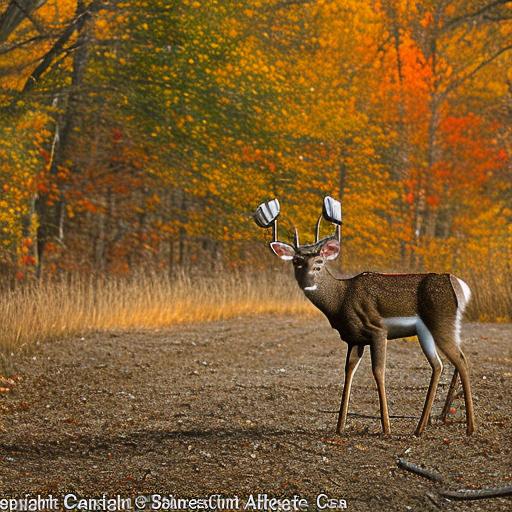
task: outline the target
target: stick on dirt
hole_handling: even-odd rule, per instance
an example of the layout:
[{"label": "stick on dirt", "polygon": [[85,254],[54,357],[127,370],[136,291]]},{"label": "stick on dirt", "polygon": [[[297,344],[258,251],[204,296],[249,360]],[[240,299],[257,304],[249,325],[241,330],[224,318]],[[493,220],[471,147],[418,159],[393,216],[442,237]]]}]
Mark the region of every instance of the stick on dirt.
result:
[{"label": "stick on dirt", "polygon": [[[380,419],[380,416],[370,415],[358,413],[348,412],[348,416],[363,418],[370,419]],[[418,419],[420,416],[404,415],[389,415],[389,418],[400,419]],[[339,414],[339,410],[333,410],[317,409],[317,412],[324,413],[335,414]],[[249,387],[251,386],[246,386]]]},{"label": "stick on dirt", "polygon": [[443,478],[441,474],[437,472],[420,467],[416,465],[401,458],[399,458],[397,462],[398,467],[399,467],[413,473],[433,481],[442,482]]},{"label": "stick on dirt", "polygon": [[472,489],[464,489],[456,491],[444,490],[439,491],[439,494],[444,497],[454,500],[474,500],[501,497],[512,496],[512,486],[502,486],[504,487],[492,488],[486,488],[474,490]]}]

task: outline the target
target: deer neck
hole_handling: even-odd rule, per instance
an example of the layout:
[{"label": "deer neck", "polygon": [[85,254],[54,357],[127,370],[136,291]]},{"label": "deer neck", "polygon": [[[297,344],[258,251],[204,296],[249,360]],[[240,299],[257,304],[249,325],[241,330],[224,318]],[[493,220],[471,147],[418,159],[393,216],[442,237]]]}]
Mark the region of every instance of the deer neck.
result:
[{"label": "deer neck", "polygon": [[329,267],[328,261],[317,274],[313,278],[314,283],[302,288],[307,298],[328,317],[336,315],[339,310],[344,299],[347,285],[343,279],[336,279]]}]

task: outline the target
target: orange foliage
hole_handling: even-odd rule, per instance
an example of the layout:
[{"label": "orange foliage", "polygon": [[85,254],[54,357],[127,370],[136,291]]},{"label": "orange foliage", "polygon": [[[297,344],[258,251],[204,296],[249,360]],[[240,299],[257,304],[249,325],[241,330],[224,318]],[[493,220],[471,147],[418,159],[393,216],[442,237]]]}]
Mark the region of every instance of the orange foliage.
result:
[{"label": "orange foliage", "polygon": [[[250,212],[261,200],[277,195],[283,203],[282,232],[286,237],[295,223],[308,241],[324,194],[343,196],[344,265],[355,267],[427,267],[435,269],[472,262],[491,262],[496,253],[510,259],[510,232],[505,217],[509,213],[511,136],[507,109],[510,102],[510,53],[498,51],[510,40],[512,24],[506,17],[497,24],[478,18],[464,27],[455,22],[474,11],[463,2],[385,1],[370,3],[339,0],[278,5],[272,2],[213,2],[206,10],[200,2],[186,1],[173,4],[160,0],[93,9],[85,25],[77,24],[77,1],[46,2],[34,13],[36,24],[26,18],[0,47],[0,102],[10,114],[0,120],[0,261],[14,276],[20,267],[38,265],[37,241],[45,227],[49,232],[47,269],[128,273],[139,264],[162,268],[208,257],[236,266],[244,263],[261,264],[261,254],[248,249],[258,234],[250,222]],[[27,80],[67,28],[77,26],[30,92],[22,92]],[[78,39],[83,33],[87,52],[80,63]],[[504,13],[499,5],[491,11],[496,18]]]}]

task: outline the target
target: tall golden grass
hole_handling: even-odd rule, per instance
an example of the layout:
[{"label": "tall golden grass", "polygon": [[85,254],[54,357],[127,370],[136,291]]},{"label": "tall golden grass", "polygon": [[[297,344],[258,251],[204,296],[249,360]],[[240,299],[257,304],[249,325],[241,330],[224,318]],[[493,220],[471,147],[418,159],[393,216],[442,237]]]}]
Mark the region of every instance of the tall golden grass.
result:
[{"label": "tall golden grass", "polygon": [[[264,274],[244,273],[222,273],[218,278],[191,277],[183,273],[172,279],[156,275],[142,275],[129,279],[92,279],[79,278],[23,285],[14,290],[0,293],[0,350],[5,353],[27,348],[37,341],[45,341],[97,330],[120,330],[158,328],[182,323],[203,322],[252,315],[278,314],[297,315],[319,315],[316,309],[304,298],[291,274],[281,272]],[[508,275],[484,276],[468,273],[463,276],[473,289],[473,297],[467,312],[468,319],[473,320],[506,322],[512,320],[512,278]]]},{"label": "tall golden grass", "polygon": [[472,298],[468,306],[466,313],[466,317],[470,320],[484,322],[498,322],[503,323],[512,321],[512,274],[507,268],[502,271],[475,271],[469,270],[462,274],[462,276],[470,286],[472,293]]},{"label": "tall golden grass", "polygon": [[315,314],[315,310],[305,299],[290,275],[274,274],[225,273],[219,278],[190,277],[182,273],[171,279],[156,275],[142,275],[129,279],[104,279],[100,280],[79,278],[28,285],[0,294],[0,350],[9,351],[28,347],[35,341],[44,341],[95,330],[120,330],[156,328],[183,323],[212,321],[242,316],[272,314]]}]

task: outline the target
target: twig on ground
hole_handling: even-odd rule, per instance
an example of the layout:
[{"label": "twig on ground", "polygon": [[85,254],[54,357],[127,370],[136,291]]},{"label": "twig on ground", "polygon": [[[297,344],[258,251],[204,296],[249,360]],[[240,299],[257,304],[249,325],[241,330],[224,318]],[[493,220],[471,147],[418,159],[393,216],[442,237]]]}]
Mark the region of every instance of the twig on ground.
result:
[{"label": "twig on ground", "polygon": [[443,478],[441,474],[435,471],[429,470],[418,466],[401,458],[399,458],[397,462],[398,467],[399,467],[413,473],[436,482],[442,482]]},{"label": "twig on ground", "polygon": [[[380,420],[380,416],[368,415],[359,413],[349,412],[348,415],[349,416],[364,418],[371,419],[376,419]],[[401,415],[389,415],[389,418],[402,419],[419,419],[419,416]],[[326,410],[320,409],[316,411],[322,413],[338,414],[340,412],[337,410]]]},{"label": "twig on ground", "polygon": [[512,486],[503,486],[498,488],[468,489],[463,489],[455,491],[447,490],[443,490],[439,491],[439,494],[444,497],[454,500],[473,500],[500,497],[512,496]]},{"label": "twig on ground", "polygon": [[426,496],[429,500],[436,508],[441,509],[442,507],[442,505],[437,501],[436,496],[432,493],[427,491]]},{"label": "twig on ground", "polygon": [[[437,492],[442,497],[454,500],[473,500],[512,496],[512,485],[493,488],[471,489],[449,490],[441,490]],[[397,463],[398,467],[428,479],[438,482],[443,482],[443,478],[441,474],[435,471],[429,470],[418,466],[399,457]],[[439,506],[434,497],[431,493],[427,493],[427,497],[437,506]]]}]

